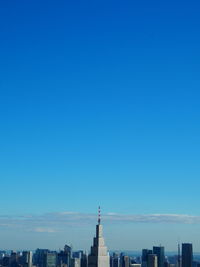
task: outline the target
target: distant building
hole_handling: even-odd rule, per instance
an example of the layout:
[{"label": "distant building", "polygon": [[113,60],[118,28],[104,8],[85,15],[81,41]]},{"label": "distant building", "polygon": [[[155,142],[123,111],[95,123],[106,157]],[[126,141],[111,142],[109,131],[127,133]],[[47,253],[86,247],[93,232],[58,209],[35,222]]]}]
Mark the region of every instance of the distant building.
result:
[{"label": "distant building", "polygon": [[22,257],[22,263],[23,267],[32,267],[32,252],[30,251],[23,251],[22,254],[21,259]]},{"label": "distant building", "polygon": [[71,265],[72,252],[72,248],[70,246],[66,245],[64,246],[64,250],[60,251],[57,255],[57,261],[59,266],[64,267],[70,267]]},{"label": "distant building", "polygon": [[183,243],[182,246],[182,267],[192,267],[193,255],[193,251],[192,244],[188,243]]},{"label": "distant building", "polygon": [[6,256],[6,252],[4,251],[0,251],[0,260],[4,258]]},{"label": "distant building", "polygon": [[158,267],[158,259],[157,255],[153,254],[149,254],[148,257],[147,266],[150,267]]},{"label": "distant building", "polygon": [[113,267],[120,267],[120,259],[117,255],[117,257],[113,257],[113,262],[112,260]]},{"label": "distant building", "polygon": [[67,245],[65,245],[64,248],[65,262],[66,263],[68,267],[70,267],[72,255],[72,250],[71,246]]},{"label": "distant building", "polygon": [[2,262],[2,266],[9,266],[10,259],[9,256],[5,256],[4,258],[3,256]]},{"label": "distant building", "polygon": [[96,226],[96,237],[94,237],[93,241],[93,245],[91,248],[91,252],[88,258],[88,267],[110,267],[110,260],[109,255],[107,251],[107,248],[104,243],[103,232],[103,227],[101,224],[100,211],[100,207],[99,210],[99,214],[98,223]]},{"label": "distant building", "polygon": [[47,252],[44,257],[44,267],[57,267],[57,254],[54,252]]},{"label": "distant building", "polygon": [[71,259],[71,267],[81,267],[81,259],[79,258],[75,258]]},{"label": "distant building", "polygon": [[130,265],[130,260],[129,256],[122,256],[121,261],[121,266],[124,267],[129,267]]},{"label": "distant building", "polygon": [[72,257],[75,258],[80,258],[81,259],[83,255],[83,251],[81,250],[77,251],[76,251],[72,253]]},{"label": "distant building", "polygon": [[148,255],[153,253],[152,250],[147,249],[143,249],[142,252],[142,267],[147,267],[148,257]]},{"label": "distant building", "polygon": [[88,257],[86,253],[83,253],[83,254],[81,258],[81,267],[88,267]]},{"label": "distant building", "polygon": [[18,258],[19,258],[19,254],[15,252],[12,251],[10,256],[9,259],[9,267],[19,267]]},{"label": "distant building", "polygon": [[35,252],[34,256],[33,257],[33,264],[39,267],[45,267],[45,256],[47,252],[48,254],[49,250],[47,249],[37,249]]},{"label": "distant building", "polygon": [[155,245],[153,248],[153,254],[157,255],[158,267],[164,267],[165,258],[164,247],[160,246],[156,247]]}]

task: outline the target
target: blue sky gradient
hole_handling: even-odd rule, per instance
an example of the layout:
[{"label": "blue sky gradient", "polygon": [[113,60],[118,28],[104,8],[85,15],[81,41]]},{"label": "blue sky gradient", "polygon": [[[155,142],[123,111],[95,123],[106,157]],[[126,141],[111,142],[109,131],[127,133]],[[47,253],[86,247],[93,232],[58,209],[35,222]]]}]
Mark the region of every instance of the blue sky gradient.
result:
[{"label": "blue sky gradient", "polygon": [[[70,1],[20,1],[1,1],[0,16],[1,35],[0,40],[0,136],[1,215],[44,214],[54,212],[71,211],[81,213],[95,213],[99,204],[103,207],[103,213],[112,212],[122,214],[186,214],[199,216],[200,158],[200,107],[199,103],[200,93],[200,20],[199,15],[200,5],[199,1]],[[169,249],[173,247],[173,242],[169,240],[171,226],[166,227],[166,246],[169,242]],[[146,242],[161,242],[149,236]],[[124,239],[124,244],[131,249],[133,245]],[[110,238],[110,248],[115,244],[114,239]],[[175,231],[183,228],[177,223]],[[145,229],[134,233],[139,236]],[[185,233],[184,226],[180,235]],[[196,229],[191,227],[191,234]],[[135,227],[134,223],[127,229]],[[82,242],[83,247],[89,244]]]}]

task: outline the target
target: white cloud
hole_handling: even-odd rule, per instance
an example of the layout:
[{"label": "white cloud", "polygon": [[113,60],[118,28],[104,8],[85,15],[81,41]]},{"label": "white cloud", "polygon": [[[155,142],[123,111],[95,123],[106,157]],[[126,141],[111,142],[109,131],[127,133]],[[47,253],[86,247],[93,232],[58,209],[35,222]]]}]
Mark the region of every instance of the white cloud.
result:
[{"label": "white cloud", "polygon": [[41,233],[53,233],[58,232],[56,230],[51,228],[38,227],[34,229],[33,230],[33,231]]},{"label": "white cloud", "polygon": [[[69,212],[68,211],[64,212],[50,213],[39,215],[28,215],[12,216],[0,215],[0,228],[16,228],[23,231],[41,232],[47,233],[51,233],[59,231],[64,231],[68,225],[69,227],[77,226],[81,226],[81,227],[85,224],[95,224],[97,220],[97,214],[89,214],[85,213]],[[115,222],[116,223],[149,223],[186,224],[200,224],[200,216],[195,216],[184,214],[131,214],[127,215],[121,214],[117,214],[112,212],[102,215],[102,221],[107,224]]]}]

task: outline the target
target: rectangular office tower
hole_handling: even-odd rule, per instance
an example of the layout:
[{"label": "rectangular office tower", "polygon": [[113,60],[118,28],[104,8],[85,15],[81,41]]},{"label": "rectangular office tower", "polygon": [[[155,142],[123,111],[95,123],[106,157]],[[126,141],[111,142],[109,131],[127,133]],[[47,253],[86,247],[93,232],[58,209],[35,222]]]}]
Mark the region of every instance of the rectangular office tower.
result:
[{"label": "rectangular office tower", "polygon": [[183,243],[182,246],[182,267],[192,267],[193,256],[193,252],[192,245],[191,243]]},{"label": "rectangular office tower", "polygon": [[157,255],[157,261],[158,267],[164,267],[165,258],[164,247],[160,246],[156,247],[154,245],[153,250],[153,254]]},{"label": "rectangular office tower", "polygon": [[148,260],[148,255],[153,253],[152,250],[147,249],[143,249],[142,252],[142,267],[147,267],[148,265],[147,266]]}]

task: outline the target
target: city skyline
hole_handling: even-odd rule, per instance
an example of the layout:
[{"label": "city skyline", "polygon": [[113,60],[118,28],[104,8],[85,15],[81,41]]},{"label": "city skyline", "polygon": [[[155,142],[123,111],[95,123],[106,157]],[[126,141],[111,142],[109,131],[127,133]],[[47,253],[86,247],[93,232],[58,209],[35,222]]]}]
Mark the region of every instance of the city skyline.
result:
[{"label": "city skyline", "polygon": [[200,61],[200,2],[171,0],[165,2],[157,1],[108,1],[22,0],[11,0],[0,3],[0,146],[0,179],[1,183],[0,234],[0,247],[15,248],[30,248],[51,246],[59,248],[64,243],[70,241],[76,247],[88,247],[93,230],[96,207],[102,205],[102,215],[105,225],[106,245],[111,249],[132,249],[162,244],[169,250],[175,250],[178,241],[193,243],[195,251],[200,251],[200,211],[199,207],[200,169],[200,81],[199,77]]},{"label": "city skyline", "polygon": [[[88,250],[91,244],[90,238],[94,233],[94,224],[97,220],[97,214],[88,214],[72,212],[61,212],[59,213],[50,213],[36,216],[30,215],[19,216],[14,218],[13,216],[1,216],[0,224],[3,229],[2,239],[8,240],[4,242],[4,247],[0,247],[0,249],[12,250],[33,250],[37,247],[54,250],[59,250],[63,243],[73,244],[73,248],[77,250],[79,249]],[[101,217],[106,227],[105,232],[109,251],[139,251],[146,247],[150,247],[154,245],[164,245],[168,252],[177,252],[178,243],[183,242],[193,243],[194,247],[194,252],[199,253],[198,247],[199,243],[194,241],[197,231],[195,226],[199,224],[200,217],[184,215],[167,214],[135,215],[126,215],[111,213],[106,214],[102,214]],[[185,235],[178,236],[179,231],[175,233],[173,227],[178,224],[182,232],[185,227]],[[168,226],[170,242],[166,241],[165,232]],[[149,234],[153,238],[154,242],[148,241]],[[10,247],[10,239],[12,239],[12,244]],[[195,229],[195,232],[190,231]],[[124,232],[124,225],[126,230]],[[12,238],[14,234],[15,239]]]},{"label": "city skyline", "polygon": [[180,249],[180,242],[178,245],[178,250],[172,254],[166,253],[164,245],[155,246],[151,249],[148,248],[142,249],[141,253],[138,252],[116,251],[109,253],[105,244],[102,221],[101,210],[99,206],[98,211],[98,218],[96,226],[96,232],[89,253],[85,250],[74,250],[72,246],[73,245],[65,244],[63,249],[55,250],[37,248],[35,251],[26,250],[16,251],[0,250],[0,266],[5,267],[199,267],[200,263],[200,254],[193,255],[193,243],[182,243],[182,249]]}]

